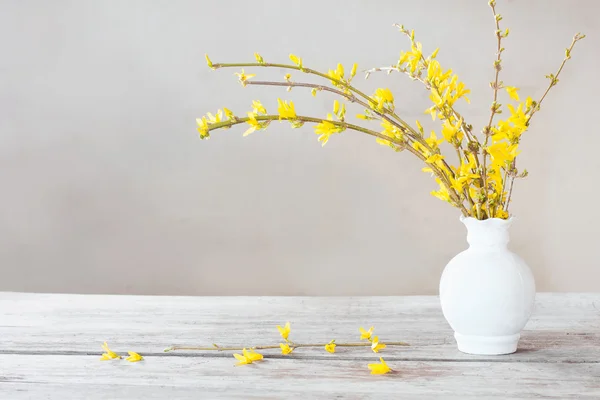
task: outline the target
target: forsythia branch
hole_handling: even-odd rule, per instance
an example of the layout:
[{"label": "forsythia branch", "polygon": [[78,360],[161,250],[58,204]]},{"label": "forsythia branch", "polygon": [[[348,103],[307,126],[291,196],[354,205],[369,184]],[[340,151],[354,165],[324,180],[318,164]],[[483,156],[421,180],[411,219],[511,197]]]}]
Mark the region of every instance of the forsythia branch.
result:
[{"label": "forsythia branch", "polygon": [[[469,103],[467,95],[470,91],[451,69],[444,69],[436,58],[439,49],[435,49],[428,57],[424,55],[421,43],[415,40],[414,30],[407,30],[401,25],[394,25],[410,39],[411,51],[402,51],[396,65],[365,70],[366,77],[375,72],[399,72],[424,84],[434,105],[424,111],[435,121],[437,117],[443,123],[440,138],[434,130],[427,137],[420,122],[415,121],[417,129],[397,115],[393,93],[387,88],[379,88],[370,97],[351,84],[357,70],[357,64],[353,65],[349,75],[345,75],[343,64],[325,73],[304,66],[302,58],[290,53],[291,64],[268,63],[256,52],[256,63],[214,63],[206,56],[207,65],[213,69],[232,67],[273,67],[299,71],[326,79],[327,84],[315,84],[292,81],[291,73],[285,74],[285,82],[249,81],[256,75],[242,70],[236,74],[243,86],[256,85],[311,88],[314,96],[319,90],[333,93],[350,102],[365,107],[364,113],[355,116],[360,119],[381,121],[382,130],[369,129],[345,122],[346,105],[335,99],[333,110],[325,119],[297,115],[292,101],[278,100],[278,115],[269,115],[260,101],[255,100],[247,118],[236,117],[230,110],[222,108],[228,120],[224,121],[221,109],[214,116],[210,113],[197,120],[201,139],[207,139],[209,131],[245,122],[250,126],[243,136],[265,128],[274,120],[289,121],[293,128],[299,128],[306,122],[314,123],[319,142],[326,144],[331,136],[347,129],[361,132],[376,137],[378,143],[398,151],[408,150],[427,165],[422,171],[433,174],[440,189],[430,193],[460,209],[464,216],[473,216],[480,219],[509,217],[508,207],[512,197],[514,178],[526,176],[519,174],[515,166],[522,133],[527,130],[532,116],[538,111],[550,89],[558,83],[558,78],[566,62],[570,58],[575,42],[584,38],[581,34],[575,35],[556,74],[549,74],[550,84],[537,103],[529,97],[523,101],[519,98],[519,88],[505,85],[498,77],[502,66],[502,39],[508,36],[509,30],[501,31],[499,22],[503,19],[496,11],[496,0],[489,0],[488,4],[494,16],[497,50],[494,62],[494,80],[489,84],[494,92],[489,120],[482,130],[484,138],[480,140],[473,132],[473,128],[456,109],[456,103],[460,98]],[[455,147],[458,165],[451,165],[440,148],[443,141]],[[504,88],[512,100],[517,102],[506,106],[508,110],[501,109],[498,92]],[[508,118],[494,122],[494,116],[510,110]],[[250,363],[255,356],[249,353],[238,357]],[[293,351],[288,346],[281,351]]]},{"label": "forsythia branch", "polygon": [[[257,350],[280,349],[280,344],[274,345],[260,345],[249,347],[233,346],[229,347],[221,346],[197,346],[172,346],[164,349],[164,352],[177,351],[177,350],[188,351],[240,351],[245,348]],[[295,348],[313,348],[326,346],[329,343],[305,343],[307,344],[289,342],[289,346]],[[371,343],[367,342],[347,343],[340,343],[336,342],[336,347],[371,347]],[[407,342],[384,342],[388,346],[410,346]]]}]

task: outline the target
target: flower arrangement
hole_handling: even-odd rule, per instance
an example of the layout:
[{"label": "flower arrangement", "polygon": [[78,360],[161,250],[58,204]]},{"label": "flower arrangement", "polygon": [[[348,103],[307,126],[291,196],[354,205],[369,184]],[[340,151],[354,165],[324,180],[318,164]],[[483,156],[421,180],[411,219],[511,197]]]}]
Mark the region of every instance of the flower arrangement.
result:
[{"label": "flower arrangement", "polygon": [[[527,170],[518,170],[516,164],[521,136],[528,128],[534,115],[538,112],[550,89],[558,83],[560,74],[576,43],[586,36],[578,33],[574,37],[557,72],[547,75],[549,85],[538,101],[528,97],[522,102],[518,88],[504,84],[499,78],[502,67],[503,41],[509,34],[509,29],[500,29],[502,16],[496,12],[496,0],[488,1],[493,14],[497,41],[496,58],[493,63],[494,79],[490,84],[493,93],[489,119],[479,135],[458,110],[459,99],[469,103],[467,95],[470,91],[451,69],[444,69],[437,60],[438,48],[428,56],[424,56],[422,44],[415,39],[415,32],[400,25],[395,25],[410,41],[410,51],[403,51],[395,65],[365,70],[365,78],[374,72],[401,73],[422,84],[430,93],[431,107],[424,111],[441,124],[440,136],[433,131],[428,136],[418,119],[413,126],[395,112],[394,94],[388,88],[378,88],[370,97],[352,84],[358,68],[355,63],[347,75],[342,63],[326,73],[307,67],[300,57],[290,53],[291,64],[268,63],[256,52],[256,62],[238,63],[213,63],[206,54],[207,65],[213,69],[258,67],[287,69],[320,78],[324,82],[312,83],[295,81],[289,72],[281,82],[250,80],[257,75],[246,73],[244,69],[236,74],[242,86],[259,85],[286,87],[289,92],[293,87],[309,88],[314,97],[319,92],[330,92],[338,97],[333,103],[333,111],[324,118],[297,114],[294,102],[278,99],[277,113],[269,114],[260,101],[253,101],[251,110],[244,116],[238,116],[226,108],[197,119],[200,138],[207,139],[213,130],[244,123],[249,125],[243,136],[265,129],[274,121],[288,121],[292,128],[299,128],[306,123],[314,124],[314,130],[323,146],[334,136],[348,130],[364,133],[376,137],[376,142],[398,152],[407,150],[426,164],[423,170],[435,178],[439,188],[431,194],[459,209],[463,215],[481,219],[496,218],[507,219],[515,179],[527,176]],[[355,118],[371,124],[367,126],[348,122],[346,116],[348,103],[360,106],[365,110]],[[505,90],[513,103],[504,107],[499,98],[501,89]],[[442,150],[442,143],[448,144],[456,158],[454,164]],[[507,109],[509,114],[506,118],[494,120]],[[380,129],[372,128],[372,121],[380,122]]]}]

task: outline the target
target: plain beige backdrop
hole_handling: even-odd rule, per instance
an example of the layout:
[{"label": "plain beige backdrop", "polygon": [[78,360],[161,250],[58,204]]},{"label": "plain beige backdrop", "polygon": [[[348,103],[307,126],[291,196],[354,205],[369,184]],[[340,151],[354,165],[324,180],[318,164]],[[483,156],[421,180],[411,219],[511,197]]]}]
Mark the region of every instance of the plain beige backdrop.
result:
[{"label": "plain beige backdrop", "polygon": [[[221,294],[358,295],[435,294],[444,263],[467,246],[458,211],[428,194],[436,185],[409,153],[396,153],[357,133],[345,132],[321,148],[310,126],[292,131],[287,124],[274,123],[268,131],[242,137],[244,126],[215,133],[210,141],[199,141],[194,118],[225,106],[242,115],[256,98],[274,111],[277,97],[294,100],[299,113],[323,116],[332,108],[333,96],[323,92],[313,99],[307,91],[239,86],[231,70],[211,71],[205,65],[204,52],[218,62],[251,61],[256,50],[268,61],[285,62],[290,51],[303,57],[306,65],[320,70],[359,62],[360,69],[393,64],[409,43],[391,25],[399,22],[415,30],[427,53],[440,46],[439,59],[444,66],[453,68],[471,89],[471,105],[461,104],[460,110],[479,131],[488,117],[495,46],[493,18],[485,0],[206,1],[200,0],[0,0],[0,290],[58,292],[205,295]],[[599,291],[600,285],[597,224],[600,219],[598,97],[600,0],[498,0],[498,8],[511,32],[506,42],[501,80],[521,88],[521,95],[540,98],[548,82],[543,76],[557,69],[573,34],[581,30],[589,36],[578,44],[556,87],[524,137],[519,166],[528,168],[530,176],[516,185],[511,247],[531,264],[540,291]],[[411,122],[417,119],[440,131],[422,112],[428,105],[427,91],[403,75],[379,75],[358,83],[367,93],[386,86],[395,91],[399,113]],[[260,69],[259,78],[281,80],[285,71]],[[351,106],[350,116],[362,111]]]}]

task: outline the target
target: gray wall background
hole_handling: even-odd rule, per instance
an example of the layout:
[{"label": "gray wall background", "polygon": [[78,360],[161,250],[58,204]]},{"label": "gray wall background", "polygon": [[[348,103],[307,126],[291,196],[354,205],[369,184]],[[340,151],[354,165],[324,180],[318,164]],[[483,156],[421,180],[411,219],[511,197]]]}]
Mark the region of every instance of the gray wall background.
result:
[{"label": "gray wall background", "polygon": [[[470,87],[472,104],[459,107],[479,130],[488,118],[495,47],[493,19],[486,0],[275,1],[111,0],[0,1],[0,290],[59,292],[161,294],[379,295],[435,293],[444,263],[465,247],[465,232],[456,210],[427,194],[436,186],[409,153],[395,153],[356,133],[346,132],[321,149],[310,126],[292,131],[287,124],[273,124],[269,130],[242,138],[243,127],[215,133],[210,141],[198,140],[194,119],[225,105],[241,115],[256,98],[275,111],[277,97],[295,100],[298,112],[322,116],[331,109],[333,97],[323,92],[313,99],[307,91],[240,87],[231,70],[210,71],[205,65],[204,52],[215,61],[253,60],[255,50],[271,61],[286,61],[290,51],[303,57],[307,65],[319,69],[358,62],[361,69],[392,64],[409,43],[390,25],[395,22],[414,28],[428,53],[440,46],[439,61],[453,68]],[[498,0],[503,26],[510,28],[501,80],[521,88],[522,96],[540,97],[548,83],[544,75],[557,69],[574,32],[587,33],[523,141],[520,165],[530,170],[530,177],[517,183],[512,209],[518,218],[512,229],[512,248],[530,262],[540,291],[600,291],[597,228],[600,216],[598,180],[600,136],[597,132],[600,2],[592,0]],[[381,85],[395,91],[400,114],[412,122],[417,118],[434,127],[423,111],[428,105],[426,90],[402,75],[380,75],[358,83],[369,93]],[[285,71],[259,69],[259,78],[281,79]]]}]

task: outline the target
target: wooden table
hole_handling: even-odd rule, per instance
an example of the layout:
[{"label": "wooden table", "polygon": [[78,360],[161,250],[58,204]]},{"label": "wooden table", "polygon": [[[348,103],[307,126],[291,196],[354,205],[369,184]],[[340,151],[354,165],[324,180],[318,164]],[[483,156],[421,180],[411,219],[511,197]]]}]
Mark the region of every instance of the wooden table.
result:
[{"label": "wooden table", "polygon": [[[518,353],[506,356],[472,356],[457,352],[450,328],[443,318],[437,296],[399,297],[168,297],[0,293],[0,399],[311,399],[507,399],[511,398],[600,399],[600,294],[538,294],[535,313],[522,336]],[[320,348],[299,349],[285,357],[277,350],[263,351],[265,358],[261,363],[236,367],[231,352],[205,352],[179,351],[164,353],[163,349],[172,345],[245,345],[276,344],[281,341],[275,326],[286,321],[292,324],[291,338],[296,342],[358,341],[358,326],[373,326],[381,341],[407,341],[411,347],[386,348],[381,354],[394,372],[387,375],[370,375],[366,365],[379,359],[367,348],[339,348],[334,355]],[[123,360],[100,361],[101,345],[106,340],[116,352],[137,351],[146,358],[141,363],[130,363]]]}]

